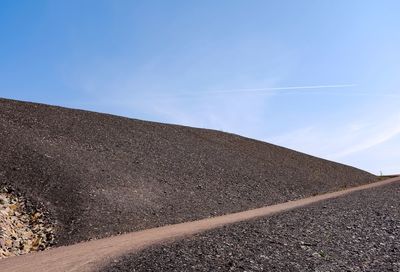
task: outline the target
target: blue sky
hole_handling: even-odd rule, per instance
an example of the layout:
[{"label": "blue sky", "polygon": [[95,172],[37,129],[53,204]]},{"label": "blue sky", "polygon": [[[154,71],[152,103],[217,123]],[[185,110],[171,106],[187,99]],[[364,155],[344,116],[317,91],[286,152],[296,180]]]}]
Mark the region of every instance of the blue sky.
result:
[{"label": "blue sky", "polygon": [[216,1],[39,1],[0,1],[0,93],[1,97],[93,110],[142,119],[222,130],[274,143],[314,155],[359,167],[378,174],[400,173],[400,30],[400,1],[344,1],[288,1],[224,0]]}]

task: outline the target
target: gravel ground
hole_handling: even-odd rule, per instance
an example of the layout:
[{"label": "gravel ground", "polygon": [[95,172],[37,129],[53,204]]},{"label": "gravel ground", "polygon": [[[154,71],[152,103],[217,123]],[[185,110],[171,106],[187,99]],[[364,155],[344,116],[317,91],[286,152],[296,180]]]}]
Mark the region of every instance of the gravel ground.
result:
[{"label": "gravel ground", "polygon": [[152,247],[136,254],[127,255],[113,262],[101,272],[146,271],[336,271],[369,271],[384,272],[389,271],[400,272],[400,183],[388,186],[355,193],[344,197],[319,203],[315,205],[273,216],[228,226],[201,234],[170,244]]},{"label": "gravel ground", "polygon": [[0,99],[0,186],[6,185],[17,191],[39,208],[47,210],[51,219],[58,224],[57,243],[61,245],[142,229],[240,211],[330,191],[373,181],[377,178],[366,172],[350,167],[320,159],[277,146],[222,132],[149,122],[90,112],[16,101]]}]

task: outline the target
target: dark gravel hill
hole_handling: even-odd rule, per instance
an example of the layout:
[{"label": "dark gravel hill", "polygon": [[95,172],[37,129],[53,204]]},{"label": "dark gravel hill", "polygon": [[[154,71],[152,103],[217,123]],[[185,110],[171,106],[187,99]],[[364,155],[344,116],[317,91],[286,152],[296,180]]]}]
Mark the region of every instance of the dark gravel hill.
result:
[{"label": "dark gravel hill", "polygon": [[10,185],[33,203],[45,207],[53,219],[57,220],[59,226],[58,239],[59,244],[68,244],[84,240],[130,231],[240,211],[374,181],[376,177],[366,172],[347,166],[324,160],[270,144],[222,132],[149,122],[78,110],[0,99],[0,185]]},{"label": "dark gravel hill", "polygon": [[359,272],[363,271],[388,272],[400,272],[400,182],[388,186],[359,192],[340,198],[319,203],[315,205],[264,218],[228,226],[191,237],[168,245],[154,246],[134,255],[127,255],[109,264],[102,272],[147,271],[251,271],[275,271],[279,272],[314,271],[329,272],[348,271]]}]

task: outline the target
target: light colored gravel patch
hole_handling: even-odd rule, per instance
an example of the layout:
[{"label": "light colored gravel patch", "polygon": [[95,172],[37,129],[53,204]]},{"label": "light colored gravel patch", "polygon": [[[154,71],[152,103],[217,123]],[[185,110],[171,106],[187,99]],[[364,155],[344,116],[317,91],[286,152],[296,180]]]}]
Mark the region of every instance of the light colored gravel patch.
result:
[{"label": "light colored gravel patch", "polygon": [[4,189],[0,191],[0,259],[12,256],[20,255],[36,251],[44,250],[50,247],[54,241],[54,228],[44,220],[43,212],[35,211],[28,211],[24,197],[19,197]]}]

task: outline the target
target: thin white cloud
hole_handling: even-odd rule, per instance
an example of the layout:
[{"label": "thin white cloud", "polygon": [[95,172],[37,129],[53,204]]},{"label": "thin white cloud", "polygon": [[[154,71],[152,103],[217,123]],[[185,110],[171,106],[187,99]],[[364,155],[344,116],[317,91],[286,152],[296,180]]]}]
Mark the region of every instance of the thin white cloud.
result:
[{"label": "thin white cloud", "polygon": [[330,157],[336,159],[340,159],[352,154],[363,151],[384,143],[399,135],[400,135],[400,118],[395,118],[392,121],[382,125],[377,125],[372,128],[369,132],[365,133],[365,137],[357,143],[355,143],[347,148],[336,153],[331,155]]},{"label": "thin white cloud", "polygon": [[[381,170],[385,173],[392,173],[399,172],[399,166],[390,165],[398,156],[400,149],[396,150],[395,146],[400,146],[400,112],[395,108],[391,108],[388,104],[388,109],[375,110],[371,112],[352,120],[343,121],[343,124],[314,124],[310,126],[290,131],[278,136],[270,137],[266,139],[267,141],[320,157],[352,165],[377,173]],[[377,157],[379,152],[380,158]]]}]

